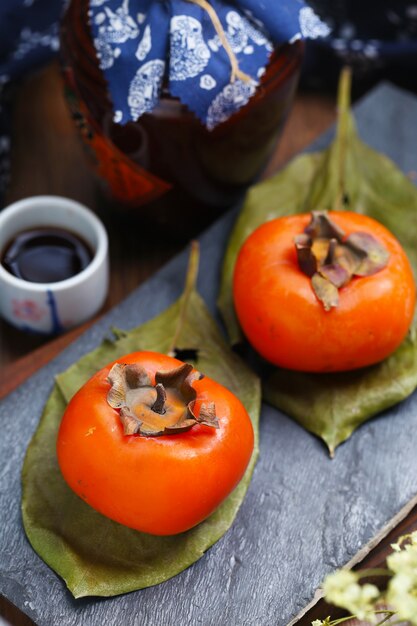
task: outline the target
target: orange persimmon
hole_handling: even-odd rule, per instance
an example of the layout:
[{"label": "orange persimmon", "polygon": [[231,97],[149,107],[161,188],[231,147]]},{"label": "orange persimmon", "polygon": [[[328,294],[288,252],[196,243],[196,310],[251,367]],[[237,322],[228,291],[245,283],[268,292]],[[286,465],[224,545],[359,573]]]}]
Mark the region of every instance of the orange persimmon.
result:
[{"label": "orange persimmon", "polygon": [[300,371],[327,372],[356,369],[381,361],[393,352],[405,338],[413,317],[416,293],[412,269],[403,248],[393,235],[382,225],[369,217],[357,213],[340,211],[328,214],[335,226],[347,236],[359,232],[366,237],[370,235],[386,249],[388,260],[385,266],[371,275],[354,277],[338,290],[338,304],[326,311],[313,289],[311,278],[301,271],[294,240],[308,229],[309,215],[301,214],[279,218],[263,224],[252,233],[243,244],[235,266],[233,288],[235,309],[242,328],[249,341],[259,354],[272,363],[281,367]]},{"label": "orange persimmon", "polygon": [[[152,352],[137,352],[123,357],[100,370],[77,392],[68,405],[60,426],[57,443],[58,460],[63,476],[71,488],[92,507],[106,516],[133,529],[157,535],[177,534],[191,528],[209,516],[230,493],[242,478],[252,453],[254,439],[251,421],[241,402],[227,389],[208,377],[200,377],[192,368],[169,356]],[[170,420],[170,433],[164,431],[164,420]],[[142,429],[131,435],[136,424],[141,424]],[[161,381],[165,383],[165,390],[161,390]],[[140,381],[132,384],[132,377]],[[177,383],[171,382],[176,375]]]}]

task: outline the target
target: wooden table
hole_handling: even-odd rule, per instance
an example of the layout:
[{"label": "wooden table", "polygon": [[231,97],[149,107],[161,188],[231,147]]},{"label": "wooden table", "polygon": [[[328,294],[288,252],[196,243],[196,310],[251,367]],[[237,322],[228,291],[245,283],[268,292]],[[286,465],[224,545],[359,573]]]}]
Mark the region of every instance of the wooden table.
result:
[{"label": "wooden table", "polygon": [[[63,91],[57,64],[51,65],[22,84],[17,91],[14,112],[12,143],[12,177],[6,200],[6,204],[34,194],[54,194],[66,196],[80,201],[99,213],[96,182],[90,171],[77,135],[62,95]],[[116,215],[106,217],[110,241],[111,278],[109,295],[101,314],[119,302],[184,246],[184,242],[160,240],[155,237],[142,235],[138,242],[138,235],[127,220]],[[53,340],[23,334],[0,320],[0,365],[2,374],[0,382],[0,398],[3,397],[51,359],[83,332],[94,320]],[[336,114],[333,97],[299,93],[297,97],[281,141],[265,174],[270,176],[293,156],[302,150],[334,122]],[[12,624],[22,626],[33,623],[4,599],[0,599],[0,625],[2,616]],[[367,560],[373,567],[384,561],[390,543],[398,534],[394,531],[389,541],[384,541]],[[328,609],[321,603],[299,623],[309,625],[312,619],[325,617],[330,612],[336,617],[336,612]],[[417,511],[413,511],[401,526],[401,532],[417,528]]]}]

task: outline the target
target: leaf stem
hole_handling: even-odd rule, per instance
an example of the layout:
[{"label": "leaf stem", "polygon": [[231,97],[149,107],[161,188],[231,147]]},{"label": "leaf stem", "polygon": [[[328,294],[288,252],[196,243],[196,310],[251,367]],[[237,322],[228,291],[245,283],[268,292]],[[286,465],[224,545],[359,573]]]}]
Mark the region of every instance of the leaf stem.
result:
[{"label": "leaf stem", "polygon": [[338,89],[337,102],[339,116],[343,118],[344,114],[348,113],[350,109],[351,99],[351,68],[346,66],[342,70],[339,81]]},{"label": "leaf stem", "polygon": [[172,356],[177,346],[178,340],[185,322],[188,304],[191,294],[195,287],[198,275],[199,261],[200,256],[199,251],[199,243],[194,240],[191,244],[191,248],[187,272],[184,290],[180,300],[180,310],[177,323],[171,344],[167,354]]},{"label": "leaf stem", "polygon": [[[386,615],[381,621],[377,623],[377,626],[380,626],[386,622],[390,619],[395,615],[395,612],[391,611],[386,611]],[[399,622],[394,622],[394,624],[397,623],[401,623]],[[392,626],[393,622],[389,625]]]},{"label": "leaf stem", "polygon": [[[375,615],[385,615],[384,619],[378,622],[377,626],[379,626],[396,614],[395,612],[388,609],[382,609],[374,611]],[[330,626],[338,626],[338,625],[353,619],[357,619],[357,615],[350,615],[345,617],[330,621]],[[402,623],[400,622],[394,622],[397,623]]]},{"label": "leaf stem", "polygon": [[355,616],[351,615],[349,615],[349,616],[330,621],[331,626],[338,626],[338,625],[355,618]]},{"label": "leaf stem", "polygon": [[336,136],[336,142],[338,150],[338,165],[339,167],[337,184],[338,190],[334,209],[339,210],[343,209],[343,198],[345,190],[345,181],[346,151],[349,131],[352,121],[350,110],[351,96],[351,69],[348,67],[344,67],[341,73],[339,81],[337,100],[338,114],[338,120]]},{"label": "leaf stem", "polygon": [[358,575],[359,579],[366,578],[373,576],[389,576],[391,573],[388,569],[384,568],[370,568],[368,569],[356,571],[357,576]]}]

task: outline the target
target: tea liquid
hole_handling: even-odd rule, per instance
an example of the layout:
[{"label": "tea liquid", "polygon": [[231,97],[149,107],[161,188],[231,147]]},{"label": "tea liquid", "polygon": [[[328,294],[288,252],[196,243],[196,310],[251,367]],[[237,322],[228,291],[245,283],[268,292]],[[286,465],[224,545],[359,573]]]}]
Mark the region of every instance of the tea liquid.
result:
[{"label": "tea liquid", "polygon": [[86,268],[91,261],[93,256],[92,252],[86,243],[76,235],[66,230],[52,227],[40,227],[21,232],[8,244],[1,258],[2,265],[10,274],[27,281],[37,283],[50,283],[62,281],[74,276]]}]

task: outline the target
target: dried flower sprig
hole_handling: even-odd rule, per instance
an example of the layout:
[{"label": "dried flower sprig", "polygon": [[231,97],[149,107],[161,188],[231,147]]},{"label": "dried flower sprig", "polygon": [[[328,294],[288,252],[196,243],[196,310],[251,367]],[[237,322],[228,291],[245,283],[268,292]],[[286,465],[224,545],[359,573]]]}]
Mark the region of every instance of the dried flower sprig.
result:
[{"label": "dried flower sprig", "polygon": [[[399,538],[398,542],[392,545],[393,552],[386,559],[387,569],[367,569],[355,572],[342,569],[328,575],[325,579],[323,585],[324,597],[328,603],[347,610],[353,613],[347,617],[331,620],[330,615],[323,620],[316,619],[312,622],[312,626],[335,626],[353,618],[360,619],[379,626],[392,618],[396,621],[390,621],[390,626],[407,622],[413,626],[417,626],[417,531]],[[383,576],[388,579],[386,589],[382,591],[374,584],[361,583],[362,580],[371,577]],[[391,608],[380,608],[386,606]]]}]

